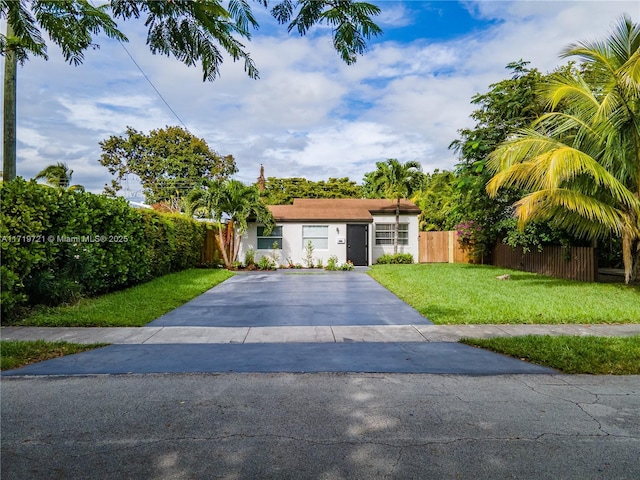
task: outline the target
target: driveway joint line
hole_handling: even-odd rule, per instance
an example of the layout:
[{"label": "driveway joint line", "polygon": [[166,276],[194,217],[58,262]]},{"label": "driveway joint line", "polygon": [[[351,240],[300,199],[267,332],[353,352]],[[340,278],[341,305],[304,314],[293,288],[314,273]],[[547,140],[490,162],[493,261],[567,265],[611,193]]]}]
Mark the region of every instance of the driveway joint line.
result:
[{"label": "driveway joint line", "polygon": [[160,327],[158,330],[149,337],[142,342],[142,344],[146,344],[149,341],[154,337],[160,333],[160,332],[166,328],[167,327]]},{"label": "driveway joint line", "polygon": [[242,343],[244,344],[245,343],[248,336],[252,328],[253,327],[249,327],[247,330],[247,331],[244,338],[243,339]]},{"label": "driveway joint line", "polygon": [[430,340],[423,335],[422,332],[419,331],[415,325],[411,325],[411,327],[425,340],[423,341],[429,342]]},{"label": "driveway joint line", "polygon": [[331,331],[334,343],[337,343],[337,338],[336,340],[335,332],[333,330],[332,326],[329,326],[330,330]]}]

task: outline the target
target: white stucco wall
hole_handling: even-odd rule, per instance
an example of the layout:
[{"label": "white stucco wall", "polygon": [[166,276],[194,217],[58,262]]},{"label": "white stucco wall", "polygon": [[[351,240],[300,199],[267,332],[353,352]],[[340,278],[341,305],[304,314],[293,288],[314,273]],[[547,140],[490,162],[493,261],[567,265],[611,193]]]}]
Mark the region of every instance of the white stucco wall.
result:
[{"label": "white stucco wall", "polygon": [[[328,249],[315,248],[313,252],[314,264],[320,258],[325,266],[330,256],[334,255],[338,257],[338,263],[346,263],[346,223],[338,223],[319,222],[315,223],[308,222],[306,223],[279,223],[278,226],[282,226],[282,250],[278,250],[279,256],[278,265],[287,265],[287,259],[291,258],[294,264],[300,264],[305,265],[306,252],[302,235],[302,227],[308,225],[319,225],[328,226]],[[244,255],[248,249],[253,248],[256,253],[256,262],[263,256],[271,256],[273,249],[262,250],[257,249],[257,224],[249,224],[249,228],[242,241],[238,260],[244,263]],[[338,243],[340,239],[344,239],[344,243]]]},{"label": "white stucco wall", "polygon": [[[400,215],[400,223],[408,223],[408,245],[398,245],[398,253],[410,253],[414,257],[414,262],[418,263],[419,249],[419,223],[418,216],[404,216]],[[374,216],[374,223],[370,232],[370,246],[372,263],[375,263],[379,257],[386,253],[393,254],[393,245],[375,245],[375,235],[374,231],[376,223],[386,223],[395,224],[395,215],[389,216]]]},{"label": "white stucco wall", "polygon": [[[305,264],[306,253],[302,235],[302,227],[308,225],[328,225],[328,249],[315,248],[313,252],[314,264],[320,258],[325,266],[330,256],[336,255],[339,264],[345,263],[347,259],[347,245],[346,241],[347,223],[315,222],[306,222],[304,223],[278,223],[278,226],[282,226],[282,250],[278,251],[279,256],[278,265],[287,265],[287,259],[291,258],[294,264]],[[368,223],[368,256],[370,265],[375,263],[378,257],[386,253],[393,253],[393,245],[383,246],[376,246],[374,234],[375,223],[395,223],[395,216],[374,216],[374,223]],[[256,223],[250,223],[248,230],[243,237],[237,261],[244,262],[245,252],[249,249],[254,249],[256,253],[255,258],[256,262],[263,256],[272,256],[273,249],[257,250],[257,227]],[[409,245],[405,246],[399,245],[398,252],[412,254],[416,263],[418,259],[418,249],[419,225],[417,216],[401,216],[400,223],[409,223]]]}]

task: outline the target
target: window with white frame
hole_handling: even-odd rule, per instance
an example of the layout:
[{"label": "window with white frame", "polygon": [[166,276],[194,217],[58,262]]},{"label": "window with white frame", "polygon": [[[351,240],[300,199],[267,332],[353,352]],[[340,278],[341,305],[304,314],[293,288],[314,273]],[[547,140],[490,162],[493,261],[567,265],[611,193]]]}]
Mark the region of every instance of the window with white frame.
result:
[{"label": "window with white frame", "polygon": [[[375,245],[393,245],[394,237],[395,223],[377,223],[375,226]],[[407,223],[400,223],[398,233],[398,245],[408,245],[409,235],[408,236],[409,224]]]},{"label": "window with white frame", "polygon": [[275,226],[268,236],[265,232],[265,226],[257,226],[257,250],[269,250],[274,248],[274,242],[277,242],[277,249],[282,249],[282,226]]},{"label": "window with white frame", "polygon": [[307,225],[302,227],[303,239],[303,248],[306,247],[308,242],[311,241],[314,249],[321,250],[328,250],[328,235],[329,227],[326,225]]}]

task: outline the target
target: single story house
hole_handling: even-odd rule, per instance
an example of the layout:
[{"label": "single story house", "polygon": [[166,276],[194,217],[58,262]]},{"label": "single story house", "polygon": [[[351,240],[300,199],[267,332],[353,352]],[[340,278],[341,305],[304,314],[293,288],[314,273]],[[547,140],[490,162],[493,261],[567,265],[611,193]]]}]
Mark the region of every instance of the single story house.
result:
[{"label": "single story house", "polygon": [[[278,264],[287,264],[287,258],[296,263],[303,264],[306,256],[305,247],[310,240],[314,247],[313,253],[314,263],[320,258],[325,266],[330,256],[337,256],[339,265],[350,260],[355,266],[364,266],[374,264],[379,257],[386,253],[393,253],[393,242],[395,222],[396,201],[385,199],[295,199],[291,205],[276,205],[268,207],[275,218],[276,226],[269,236],[265,234],[263,225],[250,221],[247,233],[243,237],[239,254],[239,260],[244,259],[244,253],[249,249],[255,250],[257,261],[261,256],[273,254],[273,244],[277,243],[279,259]],[[400,222],[398,248],[398,253],[409,253],[413,255],[414,261],[418,261],[419,229],[419,219],[420,209],[409,200],[400,200]]]}]

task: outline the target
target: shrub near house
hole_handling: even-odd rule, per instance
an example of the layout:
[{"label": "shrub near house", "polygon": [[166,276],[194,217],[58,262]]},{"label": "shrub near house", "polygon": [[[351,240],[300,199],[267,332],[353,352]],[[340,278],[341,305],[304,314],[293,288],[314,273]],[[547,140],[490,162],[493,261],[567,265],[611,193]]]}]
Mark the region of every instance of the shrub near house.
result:
[{"label": "shrub near house", "polygon": [[200,260],[205,226],[185,217],[131,209],[123,198],[115,199],[89,193],[69,191],[41,185],[18,178],[0,185],[0,235],[2,239],[2,263],[1,269],[2,292],[2,313],[5,318],[15,316],[21,307],[43,303],[53,305],[72,301],[83,295],[93,295],[134,285],[164,274],[196,266]]}]

